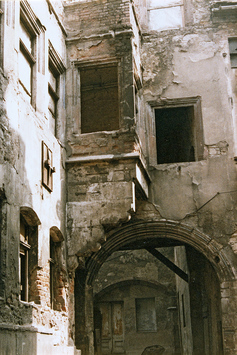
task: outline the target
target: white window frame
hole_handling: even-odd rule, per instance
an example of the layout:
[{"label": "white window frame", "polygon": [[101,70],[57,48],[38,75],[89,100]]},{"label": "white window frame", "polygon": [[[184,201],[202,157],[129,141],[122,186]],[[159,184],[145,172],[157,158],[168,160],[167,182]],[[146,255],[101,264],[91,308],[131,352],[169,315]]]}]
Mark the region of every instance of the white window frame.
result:
[{"label": "white window frame", "polygon": [[[184,26],[184,0],[150,0],[149,3],[148,12],[149,24],[150,30],[154,30],[159,31],[173,29],[180,28]],[[170,11],[170,18],[176,20],[168,22],[162,22],[166,14],[167,18]]]}]

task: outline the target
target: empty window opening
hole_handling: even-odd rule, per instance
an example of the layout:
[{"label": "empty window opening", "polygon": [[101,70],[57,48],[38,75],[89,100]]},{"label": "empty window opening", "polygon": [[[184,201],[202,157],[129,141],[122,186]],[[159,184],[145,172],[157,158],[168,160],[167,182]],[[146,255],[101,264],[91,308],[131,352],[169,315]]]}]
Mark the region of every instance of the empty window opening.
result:
[{"label": "empty window opening", "polygon": [[86,133],[102,131],[110,131],[119,129],[119,104],[118,81],[118,70],[117,65],[109,65],[107,66],[101,66],[89,68],[82,68],[80,71],[81,93],[81,133]]},{"label": "empty window opening", "polygon": [[152,332],[157,331],[156,315],[155,302],[155,298],[138,298],[140,299],[136,299],[136,325],[137,331],[146,332]]},{"label": "empty window opening", "polygon": [[156,131],[157,155],[157,163],[160,164],[166,163],[187,162],[195,161],[195,141],[194,118],[194,109],[192,105],[188,107],[179,107],[160,109],[155,109]]}]

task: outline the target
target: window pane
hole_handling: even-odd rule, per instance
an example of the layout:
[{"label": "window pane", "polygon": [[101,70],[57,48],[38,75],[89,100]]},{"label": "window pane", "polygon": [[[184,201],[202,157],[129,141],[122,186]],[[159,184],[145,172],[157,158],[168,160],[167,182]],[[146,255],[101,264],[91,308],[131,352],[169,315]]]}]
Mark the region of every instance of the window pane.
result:
[{"label": "window pane", "polygon": [[30,53],[32,53],[32,38],[31,36],[22,23],[20,23],[20,37],[24,44],[27,48]]},{"label": "window pane", "polygon": [[55,116],[56,112],[56,102],[53,97],[49,94],[49,103],[48,107],[52,114]]},{"label": "window pane", "polygon": [[150,29],[153,30],[162,30],[166,29],[179,28],[183,26],[182,13],[182,6],[178,6],[176,7],[164,8],[158,9],[154,9],[150,11],[149,10],[150,16],[149,20],[150,22]]},{"label": "window pane", "polygon": [[51,71],[49,71],[49,82],[52,88],[56,93],[57,90],[57,79]]},{"label": "window pane", "polygon": [[19,78],[22,83],[29,93],[30,95],[31,93],[31,66],[20,50],[19,55]]}]

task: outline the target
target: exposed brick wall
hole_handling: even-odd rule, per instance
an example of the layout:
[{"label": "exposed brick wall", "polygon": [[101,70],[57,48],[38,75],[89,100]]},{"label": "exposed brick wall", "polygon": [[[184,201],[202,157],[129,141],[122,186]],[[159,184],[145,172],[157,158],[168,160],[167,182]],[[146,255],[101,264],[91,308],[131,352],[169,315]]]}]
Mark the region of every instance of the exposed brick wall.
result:
[{"label": "exposed brick wall", "polygon": [[68,29],[69,35],[72,34],[82,36],[90,36],[93,34],[99,34],[107,32],[110,30],[121,30],[125,27],[129,27],[130,18],[129,9],[129,0],[108,0],[106,1],[85,1],[87,2],[73,4],[65,7],[66,16],[68,24],[74,23],[74,29],[71,25]]}]

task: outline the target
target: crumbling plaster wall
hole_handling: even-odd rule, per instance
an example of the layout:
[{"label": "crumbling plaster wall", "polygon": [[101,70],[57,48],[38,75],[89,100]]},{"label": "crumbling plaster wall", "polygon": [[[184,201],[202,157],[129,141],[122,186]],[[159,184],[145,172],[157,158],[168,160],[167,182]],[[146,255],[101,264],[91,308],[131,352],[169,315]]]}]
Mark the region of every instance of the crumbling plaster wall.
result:
[{"label": "crumbling plaster wall", "polygon": [[[235,35],[237,29],[235,23],[231,23],[223,25],[212,25],[209,2],[204,1],[193,4],[192,25],[180,29],[143,35],[142,56],[142,64],[144,68],[143,79],[143,95],[146,102],[159,102],[163,99],[175,99],[201,96],[201,101],[205,146],[203,158],[200,162],[157,165],[156,156],[154,109],[147,104],[146,113],[149,135],[149,157],[150,173],[152,178],[151,191],[151,198],[163,218],[181,220],[185,223],[195,225],[206,233],[213,236],[226,245],[235,229],[236,211],[236,169],[234,161],[235,149],[234,145],[235,141],[233,130],[235,122],[233,115],[233,98],[234,94],[230,83],[233,75],[230,63],[228,44],[228,37]],[[213,199],[207,205],[203,206],[209,199]]]},{"label": "crumbling plaster wall", "polygon": [[[65,174],[63,163],[65,152],[63,146],[65,130],[65,109],[63,105],[63,100],[58,104],[60,124],[57,128],[57,139],[49,130],[48,117],[48,40],[50,40],[61,57],[65,58],[65,35],[59,25],[55,15],[49,7],[46,1],[36,2],[30,0],[30,6],[38,18],[39,23],[44,24],[44,31],[40,56],[37,61],[37,79],[34,90],[37,94],[36,111],[29,103],[19,81],[19,68],[18,64],[19,48],[19,26],[20,2],[3,2],[3,13],[2,18],[4,30],[3,34],[3,70],[1,70],[1,117],[0,121],[1,131],[0,185],[3,192],[3,200],[1,234],[1,277],[3,278],[4,290],[3,296],[0,300],[1,346],[2,354],[8,353],[8,344],[13,336],[16,342],[16,348],[13,341],[11,351],[15,354],[21,347],[23,350],[24,337],[21,332],[27,331],[32,332],[32,337],[36,340],[36,333],[40,328],[41,334],[41,345],[38,341],[38,350],[43,349],[43,343],[54,342],[64,352],[68,343],[67,314],[54,311],[50,307],[49,264],[49,236],[51,227],[55,226],[65,235],[64,224],[65,202],[65,188],[64,184]],[[20,225],[20,210],[22,206],[32,209],[39,218],[38,235],[38,263],[36,273],[36,282],[39,295],[38,304],[19,301],[20,288],[19,281],[19,247]],[[56,169],[53,191],[51,195],[41,184],[42,148],[42,141],[46,142],[49,147],[53,152],[53,163]],[[66,272],[65,252],[64,243],[62,243],[62,253],[61,266]],[[25,352],[29,345],[30,337],[25,344]],[[32,353],[37,353],[37,348],[31,348]],[[63,92],[63,79],[60,88]],[[66,291],[66,280],[63,285]],[[23,328],[26,323],[28,328]],[[67,307],[66,293],[65,302]],[[55,336],[53,341],[51,335]]]}]

